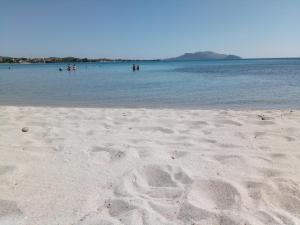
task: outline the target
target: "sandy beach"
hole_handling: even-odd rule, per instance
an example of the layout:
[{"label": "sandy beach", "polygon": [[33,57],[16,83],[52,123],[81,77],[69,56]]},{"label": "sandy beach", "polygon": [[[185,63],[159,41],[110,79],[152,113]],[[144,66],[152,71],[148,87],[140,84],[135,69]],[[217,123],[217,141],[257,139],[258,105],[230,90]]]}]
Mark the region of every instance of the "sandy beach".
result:
[{"label": "sandy beach", "polygon": [[[300,111],[283,110],[257,111],[205,110],[138,109],[21,107],[10,107],[0,106],[0,225],[175,225],[296,225],[300,223]],[[24,127],[28,128],[28,132],[21,132]]]}]

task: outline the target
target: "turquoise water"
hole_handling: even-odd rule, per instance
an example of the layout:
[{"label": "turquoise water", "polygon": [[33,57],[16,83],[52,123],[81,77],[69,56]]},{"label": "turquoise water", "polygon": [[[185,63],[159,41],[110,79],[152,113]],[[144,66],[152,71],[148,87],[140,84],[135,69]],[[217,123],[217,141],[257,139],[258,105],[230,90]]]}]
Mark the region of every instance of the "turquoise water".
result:
[{"label": "turquoise water", "polygon": [[135,72],[131,70],[132,63],[95,63],[77,64],[77,71],[73,72],[63,71],[59,73],[58,68],[67,66],[62,64],[10,65],[12,69],[8,69],[8,65],[0,65],[0,105],[59,106],[100,107],[135,107],[158,108],[201,108],[205,109],[216,108],[260,109],[271,108],[300,108],[300,59],[267,59],[262,60],[203,61],[171,62],[140,62],[141,71]]}]

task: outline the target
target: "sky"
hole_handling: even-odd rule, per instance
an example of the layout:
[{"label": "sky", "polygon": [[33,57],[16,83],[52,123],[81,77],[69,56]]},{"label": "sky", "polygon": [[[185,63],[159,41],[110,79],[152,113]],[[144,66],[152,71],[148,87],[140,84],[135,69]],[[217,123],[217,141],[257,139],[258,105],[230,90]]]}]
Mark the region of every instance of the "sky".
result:
[{"label": "sky", "polygon": [[228,54],[234,54],[247,58],[282,57],[300,57],[300,0],[0,0],[0,56],[25,57],[69,56],[95,58],[105,57],[111,58],[150,59],[166,58],[180,55],[187,52],[204,51],[208,50]]}]

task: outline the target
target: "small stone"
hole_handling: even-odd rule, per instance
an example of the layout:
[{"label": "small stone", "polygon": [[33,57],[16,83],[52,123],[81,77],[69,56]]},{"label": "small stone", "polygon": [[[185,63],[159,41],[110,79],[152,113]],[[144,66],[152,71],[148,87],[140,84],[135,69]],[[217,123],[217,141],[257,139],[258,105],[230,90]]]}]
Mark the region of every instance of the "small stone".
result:
[{"label": "small stone", "polygon": [[29,130],[29,128],[27,127],[23,127],[22,130],[22,132],[28,132]]},{"label": "small stone", "polygon": [[259,118],[261,118],[261,120],[266,120],[266,117],[263,115],[258,115]]}]

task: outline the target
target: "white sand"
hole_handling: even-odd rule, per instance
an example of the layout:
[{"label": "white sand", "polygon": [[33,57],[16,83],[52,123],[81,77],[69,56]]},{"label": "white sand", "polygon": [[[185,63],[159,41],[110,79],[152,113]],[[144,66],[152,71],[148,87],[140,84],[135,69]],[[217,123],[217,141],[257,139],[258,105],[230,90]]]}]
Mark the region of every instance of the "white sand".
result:
[{"label": "white sand", "polygon": [[[0,107],[0,225],[113,225],[128,224],[135,225],[146,224],[161,225],[188,224],[211,225],[275,225],[280,224],[295,225],[300,224],[300,111],[224,111],[176,110],[112,109],[84,109],[13,107]],[[22,127],[28,127],[29,131],[25,133],[21,131]],[[259,115],[266,115],[266,120],[260,119]]]}]

